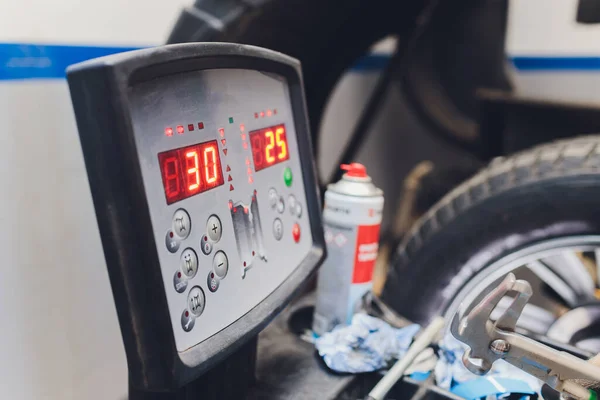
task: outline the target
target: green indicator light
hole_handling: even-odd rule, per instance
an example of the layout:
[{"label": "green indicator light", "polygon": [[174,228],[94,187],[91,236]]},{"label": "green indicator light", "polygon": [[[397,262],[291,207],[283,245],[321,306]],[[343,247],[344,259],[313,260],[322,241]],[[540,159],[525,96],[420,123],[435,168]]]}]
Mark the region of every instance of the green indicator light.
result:
[{"label": "green indicator light", "polygon": [[293,178],[291,169],[288,167],[286,167],[284,171],[283,178],[284,176],[284,181],[287,187],[289,187],[293,184],[292,183]]},{"label": "green indicator light", "polygon": [[229,117],[229,123],[232,124],[234,123],[234,121],[233,117]]}]

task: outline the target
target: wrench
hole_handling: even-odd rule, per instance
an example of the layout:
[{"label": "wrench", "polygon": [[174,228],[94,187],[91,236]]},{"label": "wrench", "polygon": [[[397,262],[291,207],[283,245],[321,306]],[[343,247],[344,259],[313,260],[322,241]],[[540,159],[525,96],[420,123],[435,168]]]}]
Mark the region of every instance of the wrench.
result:
[{"label": "wrench", "polygon": [[[517,280],[513,273],[509,273],[501,283],[495,288],[463,318],[456,314],[451,322],[451,332],[455,338],[469,346],[463,357],[463,363],[469,371],[479,375],[489,372],[494,362],[501,359],[534,376],[558,391],[577,399],[587,400],[591,398],[595,398],[595,394],[571,379],[583,379],[600,382],[600,368],[570,354],[565,352],[558,351],[515,332],[517,321],[533,293],[530,284],[524,280]],[[513,292],[516,296],[511,304],[496,321],[490,320],[490,316],[502,298]]]}]

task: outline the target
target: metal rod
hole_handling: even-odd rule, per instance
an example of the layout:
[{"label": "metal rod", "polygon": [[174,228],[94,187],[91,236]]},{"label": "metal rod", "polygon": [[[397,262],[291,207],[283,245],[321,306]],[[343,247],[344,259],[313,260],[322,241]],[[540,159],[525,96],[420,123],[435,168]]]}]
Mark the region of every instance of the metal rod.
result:
[{"label": "metal rod", "polygon": [[445,325],[445,319],[439,316],[434,318],[432,322],[427,327],[415,340],[408,350],[404,357],[397,361],[394,365],[383,377],[371,391],[366,399],[371,400],[383,400],[386,395],[403,375],[405,371],[419,354],[433,342]]}]

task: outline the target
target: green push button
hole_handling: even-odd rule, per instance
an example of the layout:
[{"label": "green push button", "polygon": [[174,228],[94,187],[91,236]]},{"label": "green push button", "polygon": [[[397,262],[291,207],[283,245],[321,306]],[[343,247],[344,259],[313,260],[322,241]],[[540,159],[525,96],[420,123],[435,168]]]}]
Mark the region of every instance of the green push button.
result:
[{"label": "green push button", "polygon": [[292,184],[293,178],[291,169],[288,167],[286,167],[284,171],[283,178],[284,176],[284,181],[287,187],[290,187]]}]

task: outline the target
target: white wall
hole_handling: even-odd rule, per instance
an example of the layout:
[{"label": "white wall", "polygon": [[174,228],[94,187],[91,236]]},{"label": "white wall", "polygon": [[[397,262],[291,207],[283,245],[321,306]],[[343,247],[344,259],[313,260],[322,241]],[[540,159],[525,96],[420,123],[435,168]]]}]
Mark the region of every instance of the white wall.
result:
[{"label": "white wall", "polygon": [[[509,20],[506,45],[507,53],[510,57],[528,56],[551,57],[600,57],[600,24],[587,25],[576,23],[577,0],[511,0],[509,7]],[[564,102],[596,105],[600,105],[600,69],[585,69],[574,68],[524,71],[509,66],[514,86],[517,93],[527,97]]]},{"label": "white wall", "polygon": [[532,56],[538,55],[543,56],[595,56],[600,57],[600,24],[577,24],[576,17],[578,0],[509,0],[509,22],[506,43],[507,53],[512,56],[517,56],[521,55]]},{"label": "white wall", "polygon": [[[108,400],[124,398],[127,392],[127,374],[126,363],[83,161],[66,83],[63,79],[17,81],[0,79],[0,119],[3,133],[0,137],[0,218],[3,237],[0,241],[0,316],[2,320],[0,332],[0,398],[15,400]],[[0,53],[3,43],[63,44],[113,46],[146,46],[164,43],[182,6],[189,2],[182,0],[126,0],[78,1],[0,0]]]},{"label": "white wall", "polygon": [[192,2],[185,0],[59,0],[54,1],[36,0],[0,0],[0,43],[13,42],[63,44],[144,46],[164,43],[182,7]]}]

